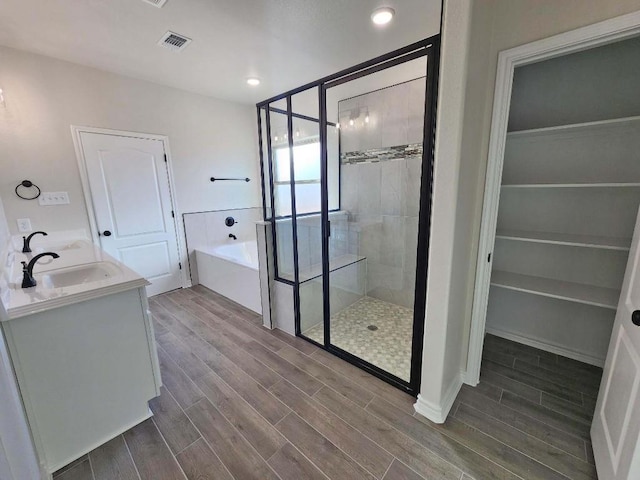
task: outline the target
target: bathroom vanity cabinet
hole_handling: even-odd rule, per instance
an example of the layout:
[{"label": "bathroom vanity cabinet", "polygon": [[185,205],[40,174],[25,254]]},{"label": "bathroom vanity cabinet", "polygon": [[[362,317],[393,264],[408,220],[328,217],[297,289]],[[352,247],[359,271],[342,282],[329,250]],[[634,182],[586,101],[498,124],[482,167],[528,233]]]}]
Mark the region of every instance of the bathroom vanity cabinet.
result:
[{"label": "bathroom vanity cabinet", "polygon": [[[11,295],[5,301],[9,317],[0,322],[18,383],[31,433],[43,470],[52,473],[151,416],[147,402],[160,394],[161,379],[145,288],[147,281],[91,245],[87,248],[90,257],[94,251],[98,261],[111,263],[118,273],[102,280],[63,288],[47,288],[43,281],[31,289],[10,289]],[[62,264],[88,260],[79,252],[65,256],[61,254]]]},{"label": "bathroom vanity cabinet", "polygon": [[159,395],[160,380],[152,332],[147,310],[146,293],[142,287],[2,322],[3,328],[33,437],[40,459],[48,472],[53,472],[151,416],[147,401]]}]

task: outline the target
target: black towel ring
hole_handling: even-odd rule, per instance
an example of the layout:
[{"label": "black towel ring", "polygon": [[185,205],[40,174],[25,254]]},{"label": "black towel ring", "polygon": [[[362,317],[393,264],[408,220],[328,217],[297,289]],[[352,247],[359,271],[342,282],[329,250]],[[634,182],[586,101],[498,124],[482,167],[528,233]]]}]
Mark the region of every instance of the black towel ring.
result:
[{"label": "black towel ring", "polygon": [[[21,183],[16,186],[14,191],[19,198],[27,200],[33,200],[39,197],[41,193],[41,189],[36,185],[30,181],[28,180],[23,180]],[[29,188],[33,187],[38,191],[35,195],[30,197],[26,197],[22,195],[18,191],[20,187]]]}]

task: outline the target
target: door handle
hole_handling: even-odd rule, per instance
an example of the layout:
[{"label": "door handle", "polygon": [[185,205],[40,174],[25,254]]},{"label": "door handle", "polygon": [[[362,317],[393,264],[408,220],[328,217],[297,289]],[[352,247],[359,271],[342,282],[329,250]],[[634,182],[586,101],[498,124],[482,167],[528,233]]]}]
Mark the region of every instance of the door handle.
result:
[{"label": "door handle", "polygon": [[632,323],[637,326],[640,326],[640,310],[635,310],[632,314]]},{"label": "door handle", "polygon": [[108,230],[104,230],[106,231],[102,232],[102,235],[108,237],[112,235],[112,233]]}]

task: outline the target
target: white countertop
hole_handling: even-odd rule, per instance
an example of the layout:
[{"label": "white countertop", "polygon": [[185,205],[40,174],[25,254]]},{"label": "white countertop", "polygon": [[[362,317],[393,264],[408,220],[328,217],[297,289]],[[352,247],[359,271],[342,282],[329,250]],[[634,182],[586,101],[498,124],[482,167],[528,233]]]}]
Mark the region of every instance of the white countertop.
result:
[{"label": "white countertop", "polygon": [[[86,239],[63,242],[34,242],[33,253],[24,254],[19,251],[9,252],[7,259],[1,266],[4,270],[0,284],[0,297],[8,318],[0,318],[5,321],[107,295],[148,285],[148,281],[123,264],[106,253]],[[42,252],[56,252],[60,258],[42,257],[32,271],[37,281],[42,273],[54,273],[60,269],[102,262],[109,264],[116,273],[105,279],[56,288],[49,288],[41,281],[34,287],[24,289],[20,287],[22,280],[22,261],[29,262],[32,257]]]}]

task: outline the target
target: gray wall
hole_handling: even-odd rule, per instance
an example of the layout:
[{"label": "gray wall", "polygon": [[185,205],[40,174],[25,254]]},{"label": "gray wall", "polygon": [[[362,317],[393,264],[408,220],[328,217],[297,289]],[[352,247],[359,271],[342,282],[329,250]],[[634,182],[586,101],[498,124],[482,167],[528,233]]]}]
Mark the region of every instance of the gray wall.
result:
[{"label": "gray wall", "polygon": [[637,89],[640,84],[640,37],[517,68],[515,72],[508,130],[513,131],[640,115],[640,96]]}]

